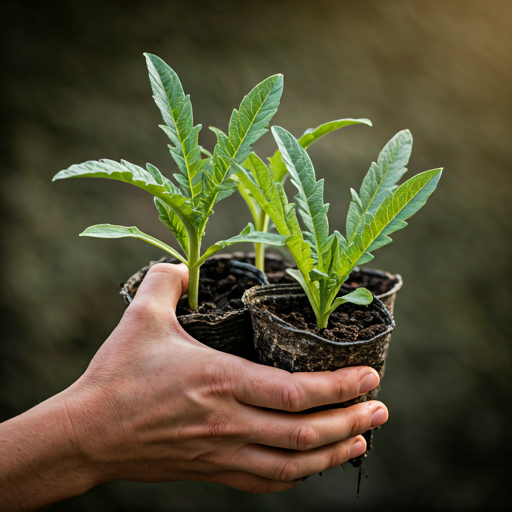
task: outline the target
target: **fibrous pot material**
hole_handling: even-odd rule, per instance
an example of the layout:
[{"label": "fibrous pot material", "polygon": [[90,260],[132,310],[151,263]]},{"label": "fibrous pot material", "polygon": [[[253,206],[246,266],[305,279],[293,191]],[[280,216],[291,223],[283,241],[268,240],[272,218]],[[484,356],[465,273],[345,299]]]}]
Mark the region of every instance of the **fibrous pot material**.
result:
[{"label": "fibrous pot material", "polygon": [[[368,306],[358,306],[351,304],[345,304],[339,307],[339,315],[344,315],[343,308],[351,312],[352,318],[355,322],[355,312],[361,312],[363,316],[372,316],[381,322],[374,330],[379,333],[368,339],[357,339],[353,341],[327,339],[318,331],[297,328],[278,316],[282,310],[302,312],[311,309],[308,299],[299,284],[279,284],[255,287],[245,292],[243,300],[250,312],[253,324],[256,362],[293,372],[331,371],[350,366],[369,366],[375,369],[381,378],[384,374],[385,364],[390,338],[395,325],[393,318],[380,300],[376,299]],[[379,387],[350,401],[314,409],[307,412],[338,407],[345,407],[377,398]],[[367,452],[362,456],[349,461],[358,468],[371,449],[372,435],[369,431],[364,434],[367,441]],[[342,295],[351,291],[351,287],[343,286],[338,295]]]},{"label": "fibrous pot material", "polygon": [[[231,255],[219,255],[210,258],[201,266],[199,298],[201,304],[198,312],[193,312],[189,309],[186,296],[179,300],[177,311],[177,319],[186,332],[199,341],[215,349],[253,360],[253,334],[250,316],[241,299],[243,292],[247,289],[257,285],[264,285],[268,283],[264,274],[255,267],[232,258]],[[132,276],[122,287],[121,294],[129,304],[133,298],[140,284],[150,268],[155,264],[160,262],[175,263],[175,259],[163,258],[158,261],[152,262]]]}]

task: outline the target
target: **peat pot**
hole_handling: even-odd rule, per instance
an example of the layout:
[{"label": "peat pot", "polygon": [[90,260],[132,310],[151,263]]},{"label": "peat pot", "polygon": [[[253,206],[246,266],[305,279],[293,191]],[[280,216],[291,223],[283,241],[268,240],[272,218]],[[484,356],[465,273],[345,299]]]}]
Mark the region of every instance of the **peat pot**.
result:
[{"label": "peat pot", "polygon": [[[379,299],[375,298],[369,306],[362,306],[346,303],[337,308],[330,318],[328,327],[320,332],[316,327],[316,321],[307,297],[299,284],[276,284],[264,286],[258,286],[244,292],[243,301],[250,312],[253,326],[256,362],[293,372],[333,371],[340,368],[359,365],[374,367],[382,380],[389,343],[395,324],[390,313]],[[377,398],[378,388],[353,400],[323,408],[344,407]],[[341,296],[351,291],[352,287],[344,285],[337,296]],[[365,457],[371,447],[371,432],[365,434],[368,446]],[[353,465],[360,466],[362,457],[350,461]]]},{"label": "peat pot", "polygon": [[[178,304],[176,312],[178,321],[187,333],[197,340],[215,349],[253,360],[253,334],[250,316],[241,299],[244,292],[253,286],[269,284],[266,278],[262,272],[252,265],[238,261],[229,255],[218,255],[210,258],[201,266],[200,272],[199,295],[199,309],[195,311],[190,310],[186,296],[182,297]],[[161,260],[152,262],[132,276],[122,287],[121,294],[128,304],[133,299],[140,284],[148,271],[154,264],[162,262],[171,263],[176,263],[175,258],[162,258]]]}]

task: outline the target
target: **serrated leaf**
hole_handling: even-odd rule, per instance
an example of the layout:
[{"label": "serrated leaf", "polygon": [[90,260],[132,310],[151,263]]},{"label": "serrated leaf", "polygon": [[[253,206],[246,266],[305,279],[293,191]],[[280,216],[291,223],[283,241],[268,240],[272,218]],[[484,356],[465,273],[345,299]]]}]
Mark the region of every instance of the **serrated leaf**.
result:
[{"label": "serrated leaf", "polygon": [[390,192],[396,188],[396,184],[407,170],[406,166],[412,150],[412,136],[408,129],[397,133],[386,145],[380,153],[377,162],[373,162],[363,181],[359,195],[352,190],[352,200],[347,218],[347,240],[352,241],[362,226],[367,223],[365,216],[376,212]]},{"label": "serrated leaf", "polygon": [[193,205],[196,205],[201,191],[202,182],[201,173],[204,162],[201,157],[201,149],[198,145],[198,135],[201,129],[201,125],[193,126],[193,116],[192,107],[189,96],[185,94],[177,74],[160,58],[151,54],[145,54],[146,60],[155,101],[162,115],[165,125],[161,127],[171,140],[170,152],[180,171],[179,183],[184,196],[192,198]]},{"label": "serrated leaf", "polygon": [[388,195],[370,221],[365,224],[360,234],[356,235],[345,252],[351,263],[355,266],[365,254],[369,254],[374,243],[374,248],[384,245],[384,241],[389,243],[385,237],[407,225],[406,220],[421,208],[435,189],[442,173],[442,169],[436,169],[417,174]]},{"label": "serrated leaf", "polygon": [[233,161],[233,165],[237,168],[237,177],[246,189],[250,192],[273,222],[276,228],[281,235],[287,236],[286,243],[299,269],[304,275],[309,276],[315,265],[310,245],[305,241],[295,213],[295,204],[289,204],[282,184],[274,181],[270,171],[261,159],[253,153],[248,159],[251,165],[246,169]]},{"label": "serrated leaf", "polygon": [[88,161],[81,164],[76,164],[54,175],[53,181],[70,178],[83,178],[94,177],[111,179],[131,184],[143,189],[162,200],[174,210],[184,224],[195,225],[202,217],[201,213],[194,209],[191,200],[180,193],[178,189],[153,166],[150,166],[151,172],[123,160],[119,163],[111,160],[104,159],[97,161]]},{"label": "serrated leaf", "polygon": [[217,242],[208,248],[198,262],[199,266],[208,258],[216,252],[237,243],[242,243],[246,242],[253,243],[261,243],[274,246],[282,246],[286,245],[286,237],[275,233],[266,233],[255,230],[253,224],[249,223],[240,234],[229,239]]},{"label": "serrated leaf", "polygon": [[210,211],[217,200],[217,196],[222,185],[229,176],[232,160],[240,164],[244,162],[251,150],[251,145],[268,131],[267,125],[276,112],[280,101],[283,85],[283,75],[273,75],[259,84],[243,99],[239,109],[233,111],[229,125],[228,136],[218,129],[212,128],[217,137],[217,143],[214,150],[212,161],[212,167],[203,180],[204,191],[201,208],[207,218]]},{"label": "serrated leaf", "polygon": [[100,238],[119,238],[130,237],[137,238],[157,247],[167,252],[185,264],[188,262],[175,250],[166,244],[153,237],[142,232],[136,226],[128,227],[107,224],[93,225],[82,232],[79,236],[84,236]]},{"label": "serrated leaf", "polygon": [[155,197],[154,202],[159,214],[159,220],[166,225],[173,234],[182,248],[186,255],[189,253],[189,240],[187,231],[183,223],[176,213],[165,203],[161,200]]},{"label": "serrated leaf", "polygon": [[[363,119],[343,119],[327,122],[315,128],[311,128],[306,130],[303,135],[298,141],[304,149],[306,149],[315,142],[327,134],[347,126],[358,124],[372,125],[370,120],[361,118]],[[278,182],[284,183],[288,171],[282,159],[281,153],[278,149],[272,157],[268,157],[269,163],[269,167],[275,181]]]},{"label": "serrated leaf", "polygon": [[305,226],[304,238],[310,244],[313,256],[317,260],[318,270],[324,272],[329,266],[327,241],[329,236],[329,228],[327,218],[328,204],[323,204],[323,179],[317,182],[313,166],[309,157],[304,149],[292,135],[282,128],[274,126],[272,130],[285,164],[291,176],[292,182],[299,192],[295,197],[300,214]]}]

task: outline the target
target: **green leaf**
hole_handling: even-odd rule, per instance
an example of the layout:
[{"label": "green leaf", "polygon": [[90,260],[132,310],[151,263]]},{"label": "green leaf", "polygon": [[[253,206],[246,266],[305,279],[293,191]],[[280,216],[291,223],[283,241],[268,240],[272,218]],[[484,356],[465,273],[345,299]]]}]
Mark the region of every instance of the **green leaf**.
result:
[{"label": "green leaf", "polygon": [[287,237],[286,243],[299,269],[305,276],[309,276],[315,265],[310,245],[304,240],[302,231],[295,214],[295,204],[289,204],[282,184],[274,181],[271,172],[263,162],[253,153],[249,158],[251,171],[233,161],[233,165],[238,169],[237,177],[243,185],[252,195],[256,199],[260,206],[271,219],[280,234]]},{"label": "green leaf", "polygon": [[251,150],[251,145],[268,131],[267,125],[276,112],[281,98],[283,86],[283,75],[274,75],[257,85],[243,100],[238,111],[234,109],[229,124],[228,136],[216,128],[211,128],[217,136],[217,142],[213,154],[211,171],[205,173],[203,181],[203,198],[201,204],[201,209],[207,219],[217,199],[221,186],[229,176],[232,160],[240,164],[244,162]]},{"label": "green leaf", "polygon": [[351,303],[361,305],[369,305],[373,301],[373,297],[372,293],[365,288],[359,288],[341,297],[336,298],[333,302],[329,310],[329,315],[339,306],[345,303]]},{"label": "green leaf", "polygon": [[371,121],[362,117],[361,119],[343,119],[331,121],[323,124],[313,129],[311,128],[306,130],[303,135],[298,141],[305,150],[312,144],[325,135],[344,127],[357,124],[364,124],[372,127]]},{"label": "green leaf", "polygon": [[180,81],[176,73],[162,60],[154,55],[145,53],[154,99],[162,115],[165,125],[161,127],[171,140],[170,151],[180,171],[175,176],[185,196],[192,198],[193,204],[196,205],[201,192],[202,182],[202,169],[205,161],[201,157],[201,149],[198,145],[198,135],[202,127],[201,125],[194,126],[192,107],[189,95],[185,95]]},{"label": "green leaf", "polygon": [[408,129],[399,132],[388,142],[379,155],[377,163],[373,162],[363,181],[359,195],[351,188],[352,198],[347,218],[347,237],[349,241],[353,240],[362,226],[366,223],[365,217],[369,214],[374,214],[391,191],[395,189],[397,183],[407,170],[406,166],[410,157],[412,146],[412,136]]},{"label": "green leaf", "polygon": [[155,205],[159,213],[159,220],[166,225],[173,234],[186,254],[189,254],[189,240],[187,231],[183,223],[176,213],[165,203],[161,200],[155,197],[154,199]]},{"label": "green leaf", "polygon": [[238,235],[226,240],[220,241],[208,248],[198,262],[199,266],[208,258],[216,252],[237,243],[249,242],[250,243],[262,243],[274,246],[282,246],[286,245],[286,237],[278,234],[255,231],[254,226],[250,222],[243,231]]},{"label": "green leaf", "polygon": [[286,206],[288,203],[283,204],[281,200],[281,196],[269,170],[262,160],[256,154],[251,153],[245,163],[245,168],[234,162],[233,163],[237,170],[237,177],[245,188],[255,199],[259,205],[273,221],[278,231],[282,234],[291,234],[291,233],[286,221]]},{"label": "green leaf", "polygon": [[[311,128],[306,130],[302,137],[298,140],[302,147],[305,149],[325,135],[344,127],[357,124],[364,124],[369,126],[373,126],[370,120],[361,118],[363,119],[343,119],[327,122],[313,129]],[[272,157],[268,157],[270,171],[271,171],[275,181],[284,183],[288,171],[282,159],[280,151],[278,149]]]},{"label": "green leaf", "polygon": [[155,246],[169,253],[183,263],[187,264],[186,259],[175,250],[169,246],[155,238],[142,232],[136,227],[127,227],[108,224],[102,224],[89,227],[78,236],[84,236],[100,238],[119,238],[130,237],[137,238]]},{"label": "green leaf", "polygon": [[299,192],[295,197],[300,214],[306,228],[304,236],[311,247],[313,256],[317,260],[318,270],[324,272],[329,266],[328,254],[330,248],[328,243],[329,229],[327,218],[328,204],[323,204],[323,179],[317,182],[313,166],[310,159],[305,150],[291,134],[282,128],[274,126],[272,131],[286,166],[291,176],[292,182]]},{"label": "green leaf", "polygon": [[345,255],[353,266],[364,256],[374,250],[392,241],[388,235],[407,226],[406,220],[421,208],[435,189],[442,174],[442,169],[435,169],[418,174],[391,192],[378,209],[374,216],[370,214],[366,217],[366,221],[360,234],[356,234],[353,241],[349,245]]},{"label": "green leaf", "polygon": [[53,181],[70,178],[79,178],[94,177],[111,179],[135,185],[159,198],[175,211],[185,225],[193,226],[201,220],[202,216],[200,212],[195,210],[190,199],[182,195],[178,189],[153,166],[148,163],[148,170],[122,160],[121,163],[106,159],[97,161],[88,161],[81,164],[76,164],[54,175]]}]

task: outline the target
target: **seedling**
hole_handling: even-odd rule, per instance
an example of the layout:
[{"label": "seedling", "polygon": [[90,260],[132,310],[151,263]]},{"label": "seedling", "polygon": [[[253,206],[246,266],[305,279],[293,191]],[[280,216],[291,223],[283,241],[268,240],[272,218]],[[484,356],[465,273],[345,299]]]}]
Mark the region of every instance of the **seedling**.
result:
[{"label": "seedling", "polygon": [[[325,123],[313,129],[307,129],[304,133],[302,137],[298,139],[299,144],[306,150],[315,142],[325,135],[344,127],[357,124],[365,124],[371,127],[372,123],[367,119],[341,119]],[[269,217],[265,211],[261,208],[257,200],[254,198],[249,189],[239,182],[238,187],[239,192],[246,202],[253,218],[256,229],[262,232],[267,232],[269,227]],[[281,152],[277,149],[273,156],[268,158],[270,171],[272,175],[274,182],[284,184],[288,175],[288,171],[282,159]],[[255,264],[260,270],[264,271],[265,253],[265,245],[258,242],[254,244],[255,248]],[[250,166],[250,161],[247,161],[245,165]]]},{"label": "seedling", "polygon": [[155,102],[160,110],[165,124],[161,127],[171,140],[170,152],[178,167],[179,173],[174,174],[177,185],[161,174],[159,170],[150,164],[146,164],[146,169],[124,161],[120,163],[110,160],[90,161],[72,166],[58,173],[52,180],[70,178],[93,177],[113,179],[132,184],[152,194],[161,220],[175,236],[183,251],[184,256],[166,244],[136,228],[104,224],[88,227],[80,236],[107,238],[133,237],[143,240],[164,250],[189,267],[188,301],[191,308],[196,311],[198,304],[198,292],[200,267],[206,259],[219,250],[239,242],[254,242],[279,246],[285,245],[285,239],[282,235],[258,232],[251,223],[237,236],[213,244],[201,254],[201,244],[207,222],[213,212],[213,206],[236,190],[236,183],[230,179],[233,169],[232,163],[243,163],[251,152],[251,145],[268,131],[267,125],[276,112],[280,101],[283,85],[282,75],[271,76],[256,86],[243,100],[238,110],[233,110],[227,135],[217,128],[210,128],[217,134],[217,142],[212,155],[198,145],[198,136],[202,126],[194,126],[190,97],[185,95],[179,79],[175,72],[159,58],[150,54],[145,54]]},{"label": "seedling", "polygon": [[[315,173],[311,160],[302,145],[289,132],[279,127],[273,127],[272,132],[285,165],[298,192],[295,198],[296,203],[289,203],[282,184],[260,158],[251,153],[245,167],[233,161],[238,170],[237,177],[250,192],[275,225],[278,232],[286,237],[286,243],[294,259],[298,269],[287,270],[302,286],[309,299],[317,320],[318,329],[326,328],[329,317],[337,307],[346,302],[367,305],[372,301],[372,294],[363,287],[341,297],[336,297],[341,286],[355,266],[373,260],[373,251],[388,244],[392,241],[389,235],[407,225],[406,220],[420,209],[435,189],[443,169],[436,169],[420,173],[397,187],[397,183],[405,173],[412,147],[412,136],[408,130],[402,131],[391,139],[371,166],[363,182],[359,194],[351,188],[352,197],[346,223],[346,238],[335,230],[330,236],[327,215],[329,205],[323,203],[324,185],[323,180],[316,181]],[[304,228],[300,226],[294,209],[298,209]]]}]

